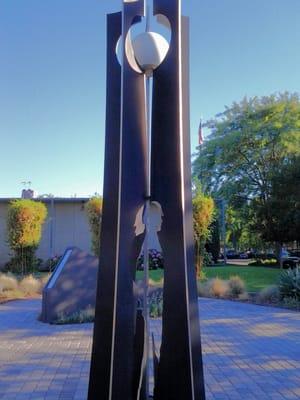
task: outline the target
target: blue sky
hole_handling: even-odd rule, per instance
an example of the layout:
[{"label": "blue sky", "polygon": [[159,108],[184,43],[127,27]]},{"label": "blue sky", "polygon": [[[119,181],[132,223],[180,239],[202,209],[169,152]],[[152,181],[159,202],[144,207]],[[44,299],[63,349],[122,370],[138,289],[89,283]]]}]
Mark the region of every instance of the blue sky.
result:
[{"label": "blue sky", "polygon": [[[51,193],[57,196],[87,196],[102,191],[104,134],[105,90],[105,14],[120,10],[121,0],[0,0],[0,197],[18,196],[22,188],[21,182],[30,180],[34,189],[40,194]],[[228,105],[244,96],[265,95],[278,91],[300,91],[300,0],[182,0],[184,14],[191,16],[191,131],[193,152],[197,143],[197,132],[200,115],[206,120],[222,110]]]}]

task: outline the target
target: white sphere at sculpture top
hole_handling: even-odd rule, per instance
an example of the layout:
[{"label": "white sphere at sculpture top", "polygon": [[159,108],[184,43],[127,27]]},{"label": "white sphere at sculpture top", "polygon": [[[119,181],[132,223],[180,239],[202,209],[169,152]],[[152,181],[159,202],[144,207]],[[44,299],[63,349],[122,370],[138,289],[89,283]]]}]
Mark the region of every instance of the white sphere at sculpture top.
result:
[{"label": "white sphere at sculpture top", "polygon": [[133,49],[135,58],[140,68],[144,71],[151,71],[157,68],[164,60],[169,49],[169,44],[165,38],[161,35],[157,33],[153,32],[143,32],[133,39],[132,44]]}]

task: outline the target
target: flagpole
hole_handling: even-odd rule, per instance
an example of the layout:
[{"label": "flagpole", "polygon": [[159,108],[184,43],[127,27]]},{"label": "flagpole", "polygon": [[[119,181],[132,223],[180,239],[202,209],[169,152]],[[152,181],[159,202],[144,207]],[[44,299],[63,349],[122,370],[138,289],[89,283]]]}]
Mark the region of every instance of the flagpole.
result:
[{"label": "flagpole", "polygon": [[202,126],[202,117],[200,117],[200,122],[198,132],[198,145],[200,146],[200,150],[202,145],[203,145],[203,141]]}]

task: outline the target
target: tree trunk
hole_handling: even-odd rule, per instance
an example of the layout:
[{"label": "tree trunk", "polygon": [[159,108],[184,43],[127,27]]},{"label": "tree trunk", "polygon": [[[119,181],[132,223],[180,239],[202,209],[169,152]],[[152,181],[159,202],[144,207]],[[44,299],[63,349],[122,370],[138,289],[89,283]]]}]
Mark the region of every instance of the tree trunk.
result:
[{"label": "tree trunk", "polygon": [[282,243],[278,242],[276,242],[275,245],[275,254],[278,261],[281,269],[282,269],[283,265],[282,254]]},{"label": "tree trunk", "polygon": [[200,276],[202,266],[201,257],[201,250],[200,241],[197,240],[195,243],[195,257],[196,271],[196,275],[198,279]]}]

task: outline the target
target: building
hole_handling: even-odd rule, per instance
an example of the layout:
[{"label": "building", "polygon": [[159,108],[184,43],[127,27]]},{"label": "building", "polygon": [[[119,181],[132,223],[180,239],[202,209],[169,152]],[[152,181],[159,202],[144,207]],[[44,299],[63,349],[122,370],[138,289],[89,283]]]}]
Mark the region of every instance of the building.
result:
[{"label": "building", "polygon": [[[48,215],[43,227],[42,238],[37,253],[37,257],[46,260],[56,255],[62,255],[67,247],[74,246],[91,253],[91,235],[88,222],[87,215],[84,209],[85,203],[90,199],[86,198],[39,198],[35,200],[43,202],[47,207]],[[7,244],[6,227],[7,211],[9,203],[13,198],[0,198],[0,267],[4,265],[11,257],[11,251]]]}]

